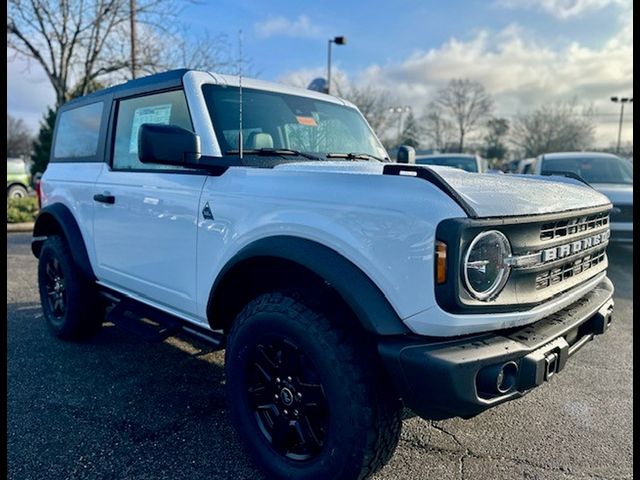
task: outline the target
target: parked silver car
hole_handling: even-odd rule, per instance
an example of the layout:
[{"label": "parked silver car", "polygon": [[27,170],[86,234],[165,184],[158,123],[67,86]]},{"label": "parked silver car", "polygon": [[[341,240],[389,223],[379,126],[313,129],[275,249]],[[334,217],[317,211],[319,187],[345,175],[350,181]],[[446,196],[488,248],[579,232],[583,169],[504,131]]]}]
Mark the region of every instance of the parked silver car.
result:
[{"label": "parked silver car", "polygon": [[437,154],[422,156],[416,155],[415,163],[419,165],[437,165],[453,167],[476,173],[483,173],[487,171],[488,167],[488,161],[479,155],[456,153],[450,154]]},{"label": "parked silver car", "polygon": [[614,206],[610,216],[611,240],[633,242],[633,167],[631,162],[612,154],[585,152],[547,153],[536,158],[534,173],[543,175],[557,173],[565,173],[577,175],[587,182],[595,189],[608,197]]}]

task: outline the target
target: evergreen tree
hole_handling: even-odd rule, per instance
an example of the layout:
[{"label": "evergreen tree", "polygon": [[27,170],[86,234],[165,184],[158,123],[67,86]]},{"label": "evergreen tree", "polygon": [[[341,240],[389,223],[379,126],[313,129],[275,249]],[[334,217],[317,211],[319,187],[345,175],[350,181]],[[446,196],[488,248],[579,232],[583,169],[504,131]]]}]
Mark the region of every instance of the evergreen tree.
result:
[{"label": "evergreen tree", "polygon": [[420,140],[421,132],[417,121],[411,110],[407,116],[404,128],[402,132],[400,140],[400,144],[410,146],[417,148],[420,144]]},{"label": "evergreen tree", "polygon": [[31,158],[32,161],[31,170],[32,175],[44,172],[49,161],[50,152],[52,143],[53,131],[56,118],[56,111],[49,106],[40,124],[40,128],[37,136],[33,144],[33,152]]},{"label": "evergreen tree", "polygon": [[503,141],[509,130],[509,124],[507,120],[503,118],[492,118],[487,123],[487,133],[485,137],[486,145],[484,155],[487,159],[502,162],[507,154],[507,147]]}]

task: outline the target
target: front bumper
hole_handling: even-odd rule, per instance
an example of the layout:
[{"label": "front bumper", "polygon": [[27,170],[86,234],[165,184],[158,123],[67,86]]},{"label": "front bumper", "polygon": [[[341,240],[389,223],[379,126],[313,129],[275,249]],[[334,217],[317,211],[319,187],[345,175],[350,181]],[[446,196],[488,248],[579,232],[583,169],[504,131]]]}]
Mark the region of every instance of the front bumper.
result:
[{"label": "front bumper", "polygon": [[454,339],[430,339],[426,342],[424,337],[381,339],[378,348],[384,365],[407,406],[423,418],[440,419],[458,416],[468,418],[496,405],[522,396],[551,378],[555,374],[563,369],[569,358],[597,335],[604,333],[611,324],[613,305],[613,285],[606,276],[595,288],[571,305],[533,324],[508,330]]}]

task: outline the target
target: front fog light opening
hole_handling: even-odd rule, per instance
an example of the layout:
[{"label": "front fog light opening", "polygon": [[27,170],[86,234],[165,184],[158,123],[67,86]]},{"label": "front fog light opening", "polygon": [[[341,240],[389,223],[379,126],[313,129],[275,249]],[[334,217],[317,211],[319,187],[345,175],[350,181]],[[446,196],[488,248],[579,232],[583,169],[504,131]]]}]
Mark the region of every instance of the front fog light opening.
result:
[{"label": "front fog light opening", "polygon": [[474,238],[467,249],[462,267],[465,287],[474,298],[483,301],[488,301],[496,297],[504,287],[508,279],[511,268],[508,261],[511,255],[511,249],[508,239],[502,232],[494,230],[481,233]]},{"label": "front fog light opening", "polygon": [[477,380],[478,391],[485,396],[494,397],[492,396],[503,395],[510,393],[515,387],[518,375],[518,364],[512,360],[503,364],[499,364],[484,368],[478,373]]}]

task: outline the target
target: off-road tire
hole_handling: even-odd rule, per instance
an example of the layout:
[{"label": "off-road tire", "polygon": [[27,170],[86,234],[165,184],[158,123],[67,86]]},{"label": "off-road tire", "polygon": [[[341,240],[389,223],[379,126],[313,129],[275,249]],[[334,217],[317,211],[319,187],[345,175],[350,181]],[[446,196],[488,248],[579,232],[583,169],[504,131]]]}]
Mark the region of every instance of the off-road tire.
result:
[{"label": "off-road tire", "polygon": [[[52,235],[45,240],[40,251],[38,269],[38,280],[41,303],[45,319],[52,332],[58,337],[65,340],[80,340],[88,338],[98,332],[104,320],[105,304],[98,296],[95,282],[88,278],[77,268],[65,239],[57,235]],[[53,270],[57,271],[53,277],[59,278],[62,285],[61,294],[63,301],[64,307],[61,311],[58,303],[55,309],[50,298],[57,293],[47,286],[51,284]]]},{"label": "off-road tire", "polygon": [[[270,478],[318,480],[357,480],[367,478],[384,466],[393,455],[400,437],[402,408],[401,403],[386,380],[372,344],[367,338],[365,332],[332,314],[321,313],[323,309],[295,294],[284,292],[263,294],[246,305],[233,323],[229,333],[225,359],[226,384],[232,419],[248,453]],[[247,390],[250,376],[247,372],[252,350],[266,337],[276,335],[295,343],[316,369],[328,404],[328,425],[321,450],[316,456],[304,461],[290,459],[275,450],[259,425],[258,417],[251,404]]]}]

